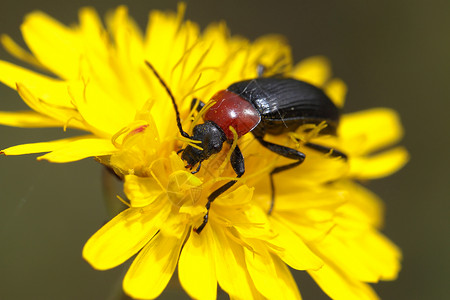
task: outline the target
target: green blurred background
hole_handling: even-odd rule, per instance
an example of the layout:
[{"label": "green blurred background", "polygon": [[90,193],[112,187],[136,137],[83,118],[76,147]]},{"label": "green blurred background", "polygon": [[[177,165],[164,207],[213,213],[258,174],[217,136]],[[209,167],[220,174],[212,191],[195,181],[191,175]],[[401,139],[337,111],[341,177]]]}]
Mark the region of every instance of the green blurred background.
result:
[{"label": "green blurred background", "polygon": [[[225,20],[233,33],[253,39],[268,33],[279,33],[285,35],[291,43],[295,61],[316,54],[325,55],[331,59],[335,75],[344,79],[349,87],[346,108],[348,112],[374,107],[391,107],[400,112],[407,134],[402,143],[410,150],[412,159],[406,167],[391,177],[371,182],[368,186],[385,200],[387,210],[385,232],[404,252],[403,269],[397,281],[377,284],[375,288],[383,299],[446,299],[450,298],[449,247],[449,156],[450,60],[450,0],[353,1],[349,0],[333,1],[233,1],[189,1],[186,17],[201,24],[203,28],[212,21]],[[61,165],[35,161],[35,155],[18,157],[0,157],[0,299],[118,299],[124,266],[107,272],[94,271],[81,257],[82,244],[107,220],[108,215],[102,199],[102,167],[92,160]],[[36,9],[42,10],[67,24],[77,22],[77,9],[88,4],[95,7],[102,14],[122,3],[127,4],[131,14],[143,28],[146,24],[148,12],[152,9],[175,10],[177,1],[60,1],[52,0],[34,1],[2,1],[0,16],[0,33],[6,33],[21,42],[19,27],[25,14]],[[0,127],[0,148],[27,142],[51,140],[65,136],[61,129],[24,129]],[[328,299],[309,278],[301,272],[295,272],[304,299]],[[0,86],[0,110],[16,110],[25,108],[18,95],[7,87]],[[14,61],[2,48],[0,59]],[[166,298],[179,297],[177,292],[165,292]]]}]

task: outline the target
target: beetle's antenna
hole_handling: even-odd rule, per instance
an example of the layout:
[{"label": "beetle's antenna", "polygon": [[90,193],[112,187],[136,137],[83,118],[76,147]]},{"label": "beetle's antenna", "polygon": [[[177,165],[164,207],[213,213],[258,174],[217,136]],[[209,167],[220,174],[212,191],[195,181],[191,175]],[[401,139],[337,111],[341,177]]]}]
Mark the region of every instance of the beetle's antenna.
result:
[{"label": "beetle's antenna", "polygon": [[180,133],[183,137],[190,138],[189,134],[184,131],[182,127],[180,116],[176,102],[174,97],[171,91],[159,74],[149,61],[145,61],[146,65],[149,67],[165,89],[167,93],[171,99],[175,110],[177,123]]}]

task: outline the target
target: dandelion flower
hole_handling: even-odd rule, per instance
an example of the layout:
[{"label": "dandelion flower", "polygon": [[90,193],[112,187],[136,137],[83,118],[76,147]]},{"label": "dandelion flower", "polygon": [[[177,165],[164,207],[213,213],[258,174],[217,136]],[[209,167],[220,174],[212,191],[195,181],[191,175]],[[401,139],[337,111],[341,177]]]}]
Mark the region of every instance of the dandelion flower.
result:
[{"label": "dandelion flower", "polygon": [[[300,166],[275,175],[276,201],[273,213],[267,214],[271,204],[269,174],[274,167],[288,160],[262,148],[250,134],[237,140],[245,158],[246,173],[233,188],[219,196],[211,206],[208,223],[200,235],[193,231],[202,221],[208,196],[226,181],[236,176],[229,163],[232,144],[204,162],[199,172],[194,174],[185,169],[185,163],[176,152],[191,141],[180,138],[172,102],[164,88],[145,63],[150,61],[174,94],[180,113],[183,127],[189,130],[198,122],[190,107],[193,98],[208,100],[216,92],[238,81],[257,77],[258,65],[266,66],[265,76],[279,74],[305,81],[322,88],[338,107],[343,107],[346,88],[341,80],[331,77],[328,61],[322,57],[312,57],[293,66],[289,47],[281,36],[271,35],[251,42],[242,37],[230,36],[224,23],[211,24],[202,32],[196,23],[182,20],[185,7],[181,3],[177,13],[152,11],[144,34],[121,6],[106,16],[105,26],[92,8],[80,9],[78,26],[66,27],[40,11],[29,14],[21,27],[24,38],[31,52],[20,48],[6,35],[1,36],[3,45],[13,56],[56,76],[51,77],[0,60],[0,81],[15,89],[32,111],[0,112],[0,124],[22,127],[55,127],[80,129],[88,134],[54,141],[19,145],[1,150],[6,155],[45,153],[37,159],[60,163],[93,157],[112,170],[123,180],[128,208],[115,217],[92,236],[84,247],[83,256],[95,269],[104,270],[118,266],[136,254],[123,282],[125,292],[136,299],[153,299],[160,295],[177,267],[180,284],[193,299],[215,299],[218,285],[234,299],[300,299],[300,294],[289,269],[306,270],[329,296],[338,299],[377,299],[376,295],[368,283],[395,279],[399,270],[401,255],[399,249],[378,231],[382,224],[382,203],[376,196],[354,181],[383,177],[399,169],[407,160],[407,152],[401,146],[381,152],[401,139],[402,129],[397,115],[393,110],[379,108],[342,116],[337,136],[319,134],[326,124],[300,127],[295,133],[271,138],[274,142],[302,150],[308,158]],[[301,147],[307,141],[338,149],[349,156],[346,160]]]}]

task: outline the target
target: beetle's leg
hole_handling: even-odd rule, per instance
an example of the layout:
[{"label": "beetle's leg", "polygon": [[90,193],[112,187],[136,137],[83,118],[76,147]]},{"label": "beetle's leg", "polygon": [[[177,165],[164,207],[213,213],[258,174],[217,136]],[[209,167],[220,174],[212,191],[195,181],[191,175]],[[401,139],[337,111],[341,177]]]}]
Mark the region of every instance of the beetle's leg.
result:
[{"label": "beetle's leg", "polygon": [[303,162],[305,158],[305,154],[301,152],[291,148],[282,145],[274,144],[264,140],[262,136],[257,136],[259,135],[254,134],[255,138],[259,141],[261,145],[274,152],[278,154],[287,158],[297,160],[297,161],[292,163],[274,168],[270,173],[271,197],[271,204],[268,213],[270,215],[274,207],[275,199],[275,189],[274,185],[273,176],[275,174],[295,167],[299,165]]},{"label": "beetle's leg", "polygon": [[[192,111],[194,108],[195,107],[196,111],[198,112],[202,111],[201,110],[205,105],[206,104],[202,101],[196,98],[193,98],[193,100],[191,102],[190,110]],[[195,106],[197,104],[196,108]]]},{"label": "beetle's leg", "polygon": [[[238,180],[231,180],[217,189],[208,196],[208,201],[206,205],[207,212],[204,216],[202,224],[197,228],[193,230],[198,234],[202,231],[208,222],[209,214],[210,207],[212,202],[219,196],[235,184]],[[237,144],[230,158],[230,162],[237,176],[236,178],[240,178],[244,174],[245,170],[244,158]]]},{"label": "beetle's leg", "polygon": [[201,167],[201,162],[202,164],[201,160],[198,164],[198,165],[195,171],[192,171],[191,174],[195,174],[198,173]]},{"label": "beetle's leg", "polygon": [[303,145],[305,146],[312,149],[322,153],[327,154],[329,153],[331,157],[340,157],[346,160],[347,159],[347,155],[336,149],[321,145],[307,142]]}]

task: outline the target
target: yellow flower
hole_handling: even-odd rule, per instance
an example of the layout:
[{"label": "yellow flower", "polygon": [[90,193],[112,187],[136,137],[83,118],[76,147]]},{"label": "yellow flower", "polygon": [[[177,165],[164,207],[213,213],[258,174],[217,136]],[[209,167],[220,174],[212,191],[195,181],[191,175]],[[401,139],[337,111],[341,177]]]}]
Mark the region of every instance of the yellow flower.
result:
[{"label": "yellow flower", "polygon": [[[238,144],[244,155],[246,171],[234,187],[216,199],[211,207],[208,223],[200,235],[193,231],[202,223],[208,196],[225,182],[236,176],[230,165],[230,151],[235,145],[225,146],[222,152],[205,161],[197,175],[186,171],[185,163],[176,152],[189,141],[180,137],[171,100],[161,84],[144,62],[151,62],[174,94],[181,116],[183,127],[189,132],[199,119],[193,120],[190,105],[193,98],[208,100],[216,92],[235,82],[256,77],[259,64],[267,68],[265,75],[282,74],[309,82],[323,89],[339,108],[343,106],[346,88],[342,81],[331,77],[329,65],[324,57],[312,57],[293,66],[289,47],[280,36],[266,36],[252,42],[240,37],[230,37],[223,23],[211,24],[202,33],[194,22],[183,21],[184,5],[180,5],[177,14],[153,11],[144,35],[127,14],[126,7],[120,7],[106,17],[106,30],[93,9],[85,8],[80,11],[80,24],[69,28],[40,12],[30,13],[22,26],[23,36],[32,53],[20,48],[8,36],[2,36],[2,43],[11,54],[45,71],[56,75],[58,80],[0,60],[0,81],[15,89],[33,111],[0,112],[0,124],[25,127],[57,127],[81,129],[90,134],[42,143],[24,144],[1,150],[7,155],[48,152],[37,158],[57,162],[70,162],[93,156],[123,179],[129,207],[93,235],[84,247],[83,256],[94,268],[102,270],[115,267],[137,254],[124,279],[123,288],[132,298],[155,299],[164,289],[177,266],[179,279],[186,292],[194,299],[215,299],[218,285],[235,299],[299,299],[300,295],[289,269],[306,270],[329,296],[338,299],[373,299],[378,298],[368,284],[383,280],[394,280],[399,270],[400,251],[378,231],[382,223],[382,204],[378,198],[353,180],[364,180],[386,176],[400,168],[407,160],[407,153],[401,146],[382,152],[401,138],[402,130],[396,113],[388,109],[376,109],[342,116],[337,136],[318,135],[323,126],[303,126],[295,133],[270,138],[273,142],[300,149],[308,158],[300,166],[275,175],[276,201],[272,215],[267,213],[271,204],[269,173],[276,166],[291,161],[262,148],[249,133],[238,140]],[[345,160],[302,147],[306,141],[339,149],[349,157]]]}]

